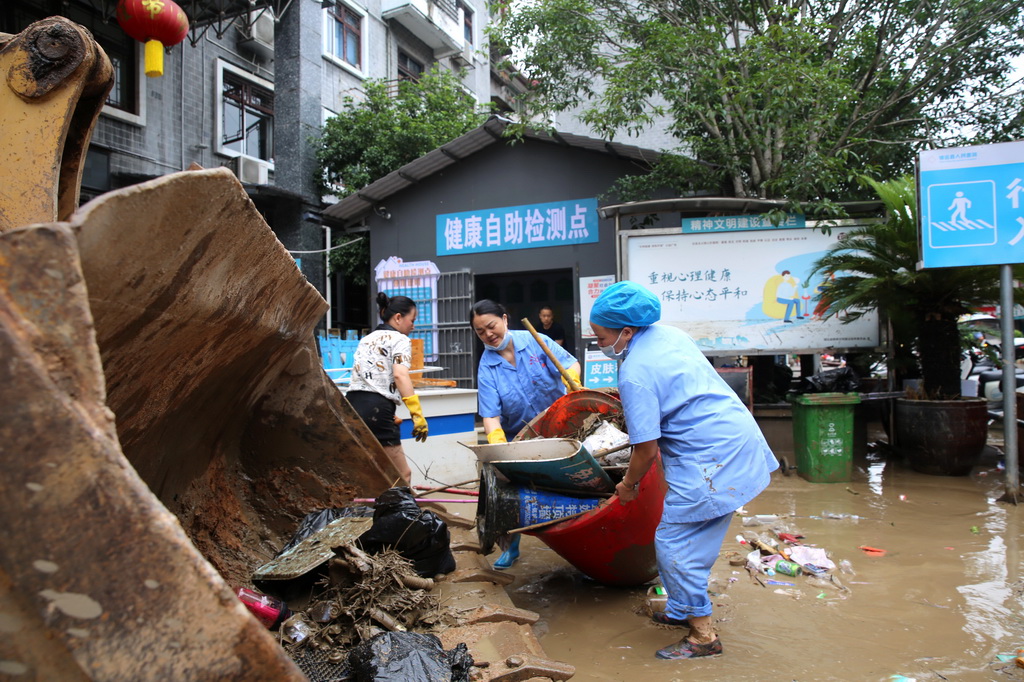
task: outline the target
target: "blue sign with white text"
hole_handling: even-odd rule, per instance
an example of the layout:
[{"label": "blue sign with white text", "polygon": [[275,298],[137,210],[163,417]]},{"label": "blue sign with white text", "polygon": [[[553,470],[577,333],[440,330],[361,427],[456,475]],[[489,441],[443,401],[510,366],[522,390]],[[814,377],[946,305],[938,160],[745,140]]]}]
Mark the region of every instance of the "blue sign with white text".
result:
[{"label": "blue sign with white text", "polygon": [[592,389],[601,388],[617,388],[617,380],[618,362],[603,355],[603,353],[588,350],[585,355],[585,364],[583,380],[584,387]]},{"label": "blue sign with white text", "polygon": [[580,199],[539,204],[477,210],[436,216],[436,240],[438,256],[503,251],[598,242],[598,230],[597,199]]},{"label": "blue sign with white text", "polygon": [[922,260],[924,268],[1023,263],[1024,259],[1024,206],[1021,195],[1024,191],[1024,141],[971,147],[922,151],[919,161],[919,185],[920,243]]},{"label": "blue sign with white text", "polygon": [[719,216],[697,218],[688,218],[682,219],[681,233],[686,234],[694,234],[720,232],[731,232],[749,230],[791,229],[806,227],[806,220],[803,214],[787,213],[784,219],[777,225],[773,225],[770,219],[762,215]]}]

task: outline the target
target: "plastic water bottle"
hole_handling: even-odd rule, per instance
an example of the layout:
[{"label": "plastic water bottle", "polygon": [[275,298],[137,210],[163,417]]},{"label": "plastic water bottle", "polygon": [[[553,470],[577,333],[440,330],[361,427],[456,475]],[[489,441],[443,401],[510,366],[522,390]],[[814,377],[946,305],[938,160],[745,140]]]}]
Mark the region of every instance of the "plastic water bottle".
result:
[{"label": "plastic water bottle", "polygon": [[855,572],[850,561],[845,559],[840,561],[838,565],[841,572],[845,574],[855,575]]},{"label": "plastic water bottle", "polygon": [[821,514],[822,518],[842,520],[850,520],[856,522],[863,518],[853,514],[847,514],[824,511]]},{"label": "plastic water bottle", "polygon": [[758,526],[776,523],[779,519],[778,515],[763,514],[761,515],[755,515],[742,519],[742,526],[747,527]]}]

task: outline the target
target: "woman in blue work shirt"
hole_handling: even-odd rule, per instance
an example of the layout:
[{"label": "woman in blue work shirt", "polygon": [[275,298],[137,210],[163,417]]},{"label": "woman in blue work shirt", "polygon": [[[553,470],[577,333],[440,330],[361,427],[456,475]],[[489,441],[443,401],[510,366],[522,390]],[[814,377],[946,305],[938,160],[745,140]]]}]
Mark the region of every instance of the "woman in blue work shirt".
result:
[{"label": "woman in blue work shirt", "polygon": [[[474,304],[470,311],[470,324],[485,348],[478,365],[478,408],[489,443],[503,443],[514,437],[536,416],[567,392],[557,369],[528,330],[509,330],[507,312],[503,306],[486,298]],[[544,335],[540,335],[545,344],[571,376],[578,381],[580,368],[578,361],[560,346]],[[519,535],[514,535],[508,548],[494,564],[495,568],[503,569],[511,567],[519,555]]]},{"label": "woman in blue work shirt", "polygon": [[621,503],[629,503],[639,495],[637,485],[660,452],[668,487],[661,522],[654,537],[660,576],[668,594],[666,610],[651,617],[660,624],[690,626],[689,636],[655,653],[658,658],[679,659],[721,654],[723,648],[711,622],[712,606],[707,594],[710,570],[721,549],[733,512],[765,489],[778,463],[751,414],[687,335],[677,328],[653,324],[661,317],[660,301],[650,291],[632,282],[619,282],[606,289],[595,302],[589,319],[603,353],[622,362],[617,383],[633,453],[626,473],[615,489]]}]

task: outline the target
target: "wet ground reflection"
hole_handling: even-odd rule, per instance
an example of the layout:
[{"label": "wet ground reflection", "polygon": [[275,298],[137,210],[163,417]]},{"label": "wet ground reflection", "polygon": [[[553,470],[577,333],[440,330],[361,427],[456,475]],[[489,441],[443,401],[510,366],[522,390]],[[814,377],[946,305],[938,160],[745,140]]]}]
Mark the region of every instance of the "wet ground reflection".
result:
[{"label": "wet ground reflection", "polygon": [[[1024,647],[1019,509],[994,501],[1003,493],[1003,478],[994,452],[969,477],[949,478],[917,474],[882,450],[856,461],[853,482],[820,485],[777,473],[769,490],[745,508],[751,514],[784,514],[783,525],[806,536],[805,542],[829,549],[834,561],[849,560],[855,573],[839,575],[847,591],[803,577],[779,579],[794,585],[759,585],[744,571],[720,559],[713,572],[715,616],[726,654],[717,659],[676,662],[654,660],[653,651],[680,638],[685,631],[656,626],[639,613],[646,588],[607,589],[584,578],[535,538],[527,538],[510,593],[517,605],[542,613],[537,631],[548,655],[577,666],[577,680],[644,680],[654,682],[688,679],[736,680],[888,680],[900,675],[919,680],[1024,680],[1024,670],[998,658]],[[732,539],[736,534],[767,529],[745,526],[735,518],[723,551],[741,549]],[[886,549],[884,557],[868,556],[860,546]],[[823,512],[848,518],[822,518]]]}]

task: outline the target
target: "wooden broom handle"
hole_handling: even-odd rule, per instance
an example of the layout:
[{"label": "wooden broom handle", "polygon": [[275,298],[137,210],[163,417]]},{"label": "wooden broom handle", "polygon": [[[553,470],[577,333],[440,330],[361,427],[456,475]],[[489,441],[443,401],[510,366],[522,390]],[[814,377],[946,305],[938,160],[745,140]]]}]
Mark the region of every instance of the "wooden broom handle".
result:
[{"label": "wooden broom handle", "polygon": [[531,334],[555,366],[568,385],[571,392],[582,390],[583,387],[568,373],[541,338],[528,318],[523,318],[521,322]]}]

